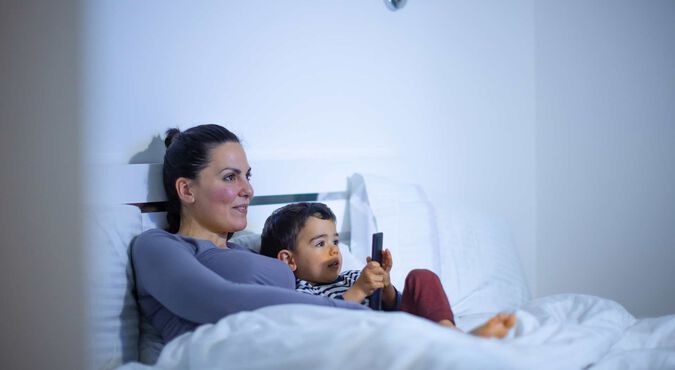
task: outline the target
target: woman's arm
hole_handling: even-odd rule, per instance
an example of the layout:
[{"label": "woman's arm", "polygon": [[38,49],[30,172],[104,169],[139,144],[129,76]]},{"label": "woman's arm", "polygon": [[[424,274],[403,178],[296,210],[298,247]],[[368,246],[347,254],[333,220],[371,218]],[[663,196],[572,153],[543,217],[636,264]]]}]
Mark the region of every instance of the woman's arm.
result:
[{"label": "woman's arm", "polygon": [[212,323],[227,315],[241,311],[251,310],[271,305],[289,303],[298,303],[359,309],[364,308],[357,304],[328,298],[308,295],[282,288],[250,284],[237,284],[223,278],[207,268],[197,260],[189,245],[171,234],[158,230],[154,232],[147,232],[139,236],[134,242],[132,248],[132,255],[139,292],[151,295],[165,307],[178,316],[196,323]]}]

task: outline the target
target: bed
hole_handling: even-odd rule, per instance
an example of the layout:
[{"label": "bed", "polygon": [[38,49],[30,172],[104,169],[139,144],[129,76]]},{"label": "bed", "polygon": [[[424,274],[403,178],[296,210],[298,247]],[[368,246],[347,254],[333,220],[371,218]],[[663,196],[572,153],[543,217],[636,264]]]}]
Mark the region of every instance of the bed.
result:
[{"label": "bed", "polygon": [[[259,233],[266,215],[282,204],[298,200],[325,201],[338,215],[345,268],[359,268],[369,251],[370,235],[377,230],[385,233],[385,245],[394,255],[393,283],[400,288],[406,273],[413,268],[428,268],[440,275],[460,328],[466,332],[498,312],[516,312],[518,323],[505,340],[476,338],[404,313],[361,312],[303,305],[277,305],[231,315],[164,344],[154,330],[139,315],[134,296],[133,273],[128,257],[130,240],[144,230],[162,225],[161,164],[113,166],[106,181],[91,185],[106,196],[106,201],[88,205],[89,277],[89,367],[95,369],[338,369],[347,368],[390,369],[675,369],[675,315],[637,319],[616,302],[595,296],[568,294],[531,299],[507,223],[495,217],[470,210],[436,210],[420,186],[380,176],[350,172],[346,166],[332,172],[333,179],[307,185],[256,185],[257,194],[249,213],[249,228],[233,236],[235,241],[254,250],[259,246]],[[258,176],[280,170],[277,164],[256,166]],[[307,168],[300,164],[296,176]]]}]

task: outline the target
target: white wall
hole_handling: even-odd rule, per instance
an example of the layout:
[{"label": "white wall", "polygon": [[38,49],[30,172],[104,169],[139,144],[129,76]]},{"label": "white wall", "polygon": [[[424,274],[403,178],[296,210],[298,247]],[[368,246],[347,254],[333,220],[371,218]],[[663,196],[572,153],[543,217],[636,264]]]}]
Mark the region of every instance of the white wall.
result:
[{"label": "white wall", "polygon": [[[92,163],[161,162],[163,145],[155,138],[170,126],[188,127],[200,123],[223,123],[244,139],[254,170],[254,187],[271,191],[268,184],[294,184],[303,179],[274,177],[255,171],[256,161],[274,158],[285,160],[301,157],[344,158],[353,162],[355,171],[366,168],[406,181],[422,184],[439,208],[469,204],[505,218],[512,224],[524,267],[533,286],[534,268],[534,25],[532,0],[509,3],[499,1],[457,2],[412,0],[401,12],[389,12],[381,0],[301,1],[231,1],[181,2],[87,1],[86,18],[86,57],[87,157]],[[375,166],[382,158],[395,158],[396,166]]]},{"label": "white wall", "polygon": [[[638,315],[650,315],[675,311],[672,288],[666,283],[673,279],[673,220],[673,109],[673,29],[671,1],[567,2],[474,2],[412,1],[400,12],[387,11],[381,1],[211,1],[196,3],[137,1],[87,1],[85,12],[85,75],[87,158],[92,163],[160,162],[163,148],[158,136],[169,126],[187,127],[211,121],[228,126],[243,138],[253,165],[269,159],[288,160],[301,157],[340,158],[353,162],[355,171],[366,169],[422,184],[439,209],[467,204],[506,218],[512,226],[528,280],[536,296],[560,292],[585,292],[616,299]],[[303,181],[256,172],[253,185],[265,194]],[[397,166],[379,166],[381,159],[396,158]]]},{"label": "white wall", "polygon": [[537,266],[538,296],[559,292],[574,292],[594,294],[618,300],[636,315],[649,316],[675,312],[675,160],[675,1],[536,1],[535,10],[536,25],[537,177]]},{"label": "white wall", "polygon": [[0,8],[0,171],[2,178],[2,192],[0,204],[0,232],[2,236],[0,251],[0,288],[2,300],[0,311],[0,366],[4,369],[84,369],[85,330],[83,317],[85,312],[81,223],[82,213],[80,196],[82,192],[80,167],[81,151],[79,69],[80,1],[3,1]]}]

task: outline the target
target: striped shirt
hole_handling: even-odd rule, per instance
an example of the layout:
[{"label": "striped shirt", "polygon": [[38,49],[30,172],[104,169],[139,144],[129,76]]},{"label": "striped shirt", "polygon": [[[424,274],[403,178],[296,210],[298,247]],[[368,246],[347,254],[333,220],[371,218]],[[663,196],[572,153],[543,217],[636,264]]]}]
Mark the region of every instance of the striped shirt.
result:
[{"label": "striped shirt", "polygon": [[[305,293],[313,295],[325,296],[336,299],[342,299],[345,292],[355,284],[360,275],[361,271],[355,270],[351,270],[340,273],[336,280],[330,283],[323,283],[313,284],[301,279],[296,279],[296,290]],[[368,298],[366,298],[360,304],[366,305],[370,304]]]}]

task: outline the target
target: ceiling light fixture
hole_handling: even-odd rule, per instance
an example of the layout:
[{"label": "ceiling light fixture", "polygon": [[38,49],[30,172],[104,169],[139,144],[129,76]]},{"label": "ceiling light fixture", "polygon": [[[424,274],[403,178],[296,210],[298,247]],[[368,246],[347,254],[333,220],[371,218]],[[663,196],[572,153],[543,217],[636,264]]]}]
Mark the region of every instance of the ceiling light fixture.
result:
[{"label": "ceiling light fixture", "polygon": [[398,10],[402,8],[406,5],[407,1],[408,0],[384,0],[384,2],[388,9],[392,11],[394,11]]}]

